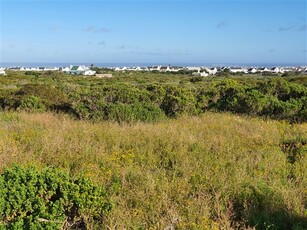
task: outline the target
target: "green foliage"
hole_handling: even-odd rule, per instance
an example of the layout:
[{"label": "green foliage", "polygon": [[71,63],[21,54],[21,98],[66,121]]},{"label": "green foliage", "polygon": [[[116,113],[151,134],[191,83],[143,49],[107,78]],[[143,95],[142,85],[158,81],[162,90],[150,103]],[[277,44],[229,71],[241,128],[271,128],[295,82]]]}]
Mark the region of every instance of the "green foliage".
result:
[{"label": "green foliage", "polygon": [[41,75],[41,73],[36,71],[27,71],[26,70],[25,75],[31,75],[37,77]]},{"label": "green foliage", "polygon": [[125,104],[118,103],[114,104],[110,104],[106,106],[104,110],[104,114],[103,118],[106,120],[113,120],[119,122],[131,122],[140,121],[151,122],[160,120],[164,118],[164,114],[159,107],[149,104],[136,103],[132,104]]},{"label": "green foliage", "polygon": [[204,77],[198,76],[194,77],[193,76],[190,80],[190,82],[194,83],[203,81],[204,79]]},{"label": "green foliage", "polygon": [[161,104],[162,109],[168,117],[175,117],[181,114],[192,114],[192,115],[196,114],[197,110],[196,109],[196,101],[195,97],[192,92],[185,89],[173,87],[170,87],[166,89],[166,93],[163,100]]},{"label": "green foliage", "polygon": [[267,107],[269,104],[268,98],[265,95],[258,91],[254,89],[247,91],[246,92],[241,94],[240,97],[239,101],[240,107],[240,112],[243,113],[252,114],[256,114],[261,115],[263,111],[263,109]]},{"label": "green foliage", "polygon": [[48,77],[53,79],[56,80],[60,79],[61,78],[66,76],[65,73],[57,71],[53,71],[49,70],[43,73],[44,77]]},{"label": "green foliage", "polygon": [[30,84],[23,86],[17,93],[16,91],[16,96],[21,96],[21,98],[31,96],[35,96],[39,98],[43,101],[46,106],[54,106],[63,104],[67,102],[67,95],[62,91],[54,86],[37,84]]},{"label": "green foliage", "polygon": [[19,108],[28,111],[40,112],[45,111],[46,107],[45,106],[42,102],[40,98],[35,96],[30,96],[22,98],[18,107]]},{"label": "green foliage", "polygon": [[34,79],[30,73],[8,73],[10,77],[1,78],[3,84],[7,83],[11,87],[11,82],[16,80],[15,87],[19,90],[0,88],[0,108],[7,110],[23,109],[29,111],[58,111],[67,113],[80,119],[113,120],[120,122],[149,121],[155,121],[166,116],[172,118],[177,117],[183,114],[196,115],[209,110],[218,111],[229,111],[235,113],[269,117],[275,119],[285,119],[292,122],[306,122],[307,98],[307,78],[299,77],[283,78],[277,77],[259,78],[258,74],[253,77],[235,76],[226,69],[220,74],[224,76],[210,78],[185,76],[162,73],[133,72],[121,73],[114,72],[115,77],[110,79],[101,79],[66,76],[64,73],[52,71],[39,76]]},{"label": "green foliage", "polygon": [[112,120],[120,123],[123,122],[134,122],[138,121],[151,122],[157,121],[163,119],[165,116],[161,109],[155,105],[143,103],[124,104],[119,102],[113,103],[99,103],[99,102],[95,105],[95,109],[91,109],[90,105],[85,102],[81,104],[80,103],[73,107],[75,115],[79,118],[82,119],[107,120]]},{"label": "green foliage", "polygon": [[39,170],[33,167],[26,167],[14,166],[13,168],[7,169],[0,175],[0,229],[52,229],[67,228],[68,226],[77,227],[81,224],[87,226],[93,219],[101,218],[110,211],[111,205],[107,199],[107,195],[103,188],[94,185],[89,179],[82,177],[75,179],[71,178],[67,173],[51,168],[46,168]]}]

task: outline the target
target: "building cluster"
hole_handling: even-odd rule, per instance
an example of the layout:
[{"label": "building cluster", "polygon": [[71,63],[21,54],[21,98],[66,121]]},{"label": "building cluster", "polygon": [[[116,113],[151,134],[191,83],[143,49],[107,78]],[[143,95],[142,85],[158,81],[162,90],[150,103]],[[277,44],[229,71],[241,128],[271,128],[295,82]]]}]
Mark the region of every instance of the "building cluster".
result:
[{"label": "building cluster", "polygon": [[76,66],[70,65],[70,67],[64,67],[59,69],[59,70],[68,74],[76,75],[80,75],[91,76],[96,74],[96,71],[91,70],[90,67],[86,67],[85,65],[74,65]]},{"label": "building cluster", "polygon": [[275,67],[271,68],[263,67],[237,67],[239,66],[233,67],[210,67],[212,68],[206,67],[201,67],[193,66],[189,67],[169,66],[163,66],[159,65],[161,66],[138,67],[120,67],[112,68],[113,70],[118,71],[145,71],[168,72],[173,72],[188,71],[193,72],[194,75],[203,76],[215,75],[216,74],[220,72],[227,71],[231,73],[241,73],[250,74],[267,72],[268,73],[274,73],[297,72],[303,72],[307,74],[307,67]]},{"label": "building cluster", "polygon": [[86,67],[85,65],[71,65],[68,67],[51,67],[53,68],[47,67],[16,67],[0,68],[0,74],[6,75],[5,74],[5,70],[18,71],[42,71],[40,72],[47,71],[60,71],[64,72],[68,74],[77,75],[91,76],[96,74],[96,71],[91,70],[90,67]]},{"label": "building cluster", "polygon": [[[191,73],[196,76],[206,76],[213,75],[217,74],[221,72],[238,73],[246,74],[265,73],[276,73],[297,72],[301,72],[307,75],[307,67],[275,67],[271,68],[263,67],[243,67],[237,66],[233,67],[209,67],[201,66],[203,67],[193,66],[188,67],[172,66],[168,66],[156,65],[158,66],[139,67],[141,66],[133,67],[109,67],[108,69],[115,71],[141,71],[162,72],[177,73],[175,72]],[[90,67],[83,65],[71,65],[68,67],[52,67],[54,68],[46,67],[16,67],[0,68],[0,75],[5,75],[5,70],[18,71],[60,71],[68,74],[75,75],[94,76],[93,75],[100,77],[111,77],[109,76],[104,76],[100,74],[96,74],[96,71],[91,70]]]}]

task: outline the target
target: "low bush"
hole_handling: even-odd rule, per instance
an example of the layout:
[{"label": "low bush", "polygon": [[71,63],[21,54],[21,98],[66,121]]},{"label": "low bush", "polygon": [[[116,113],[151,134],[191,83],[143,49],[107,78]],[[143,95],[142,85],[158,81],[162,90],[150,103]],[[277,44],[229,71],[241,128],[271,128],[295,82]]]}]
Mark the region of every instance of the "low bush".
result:
[{"label": "low bush", "polygon": [[28,167],[14,166],[13,168],[5,169],[0,175],[0,229],[68,229],[73,228],[84,229],[91,224],[94,219],[102,220],[104,216],[110,211],[111,206],[104,188],[95,185],[88,179],[84,177],[80,177],[75,179],[71,177],[65,172],[51,168],[46,168],[39,170],[33,167]]},{"label": "low bush", "polygon": [[19,106],[18,104],[18,108],[22,109],[22,110],[38,112],[41,112],[46,110],[46,108],[45,106],[39,97],[33,96],[29,96],[22,99],[21,100]]}]

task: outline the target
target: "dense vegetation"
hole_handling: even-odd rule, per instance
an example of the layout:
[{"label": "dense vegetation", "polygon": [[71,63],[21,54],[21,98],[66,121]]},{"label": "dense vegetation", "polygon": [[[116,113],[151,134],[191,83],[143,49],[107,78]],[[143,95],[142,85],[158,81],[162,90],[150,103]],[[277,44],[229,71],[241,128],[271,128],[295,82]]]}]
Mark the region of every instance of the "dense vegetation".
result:
[{"label": "dense vegetation", "polygon": [[11,169],[5,169],[0,176],[0,229],[56,229],[79,228],[84,229],[89,222],[93,223],[102,221],[104,214],[110,210],[111,204],[107,201],[105,192],[102,186],[95,186],[87,179],[83,177],[76,179],[70,178],[68,174],[52,168],[45,168],[39,171],[33,167],[25,168],[16,166]]},{"label": "dense vegetation", "polygon": [[303,122],[307,120],[307,76],[291,77],[285,77],[235,76],[207,78],[154,73],[112,73],[116,75],[113,79],[93,79],[78,77],[71,77],[61,73],[51,72],[40,75],[35,75],[12,72],[1,78],[0,107],[4,110],[49,111],[61,111],[80,119],[113,120],[120,122],[147,121],[156,121],[168,117],[177,117],[182,114],[195,115],[201,114],[207,111],[228,111],[239,114],[245,114],[261,116],[277,119],[284,119],[294,122]]},{"label": "dense vegetation", "polygon": [[74,77],[55,72],[40,74],[11,72],[6,76],[0,78],[0,105],[3,110],[0,114],[0,229],[149,229],[291,229],[300,230],[307,229],[307,144],[306,101],[307,80],[305,76],[268,77],[258,76],[228,76],[209,78],[153,73],[115,73],[113,79],[102,79]]}]

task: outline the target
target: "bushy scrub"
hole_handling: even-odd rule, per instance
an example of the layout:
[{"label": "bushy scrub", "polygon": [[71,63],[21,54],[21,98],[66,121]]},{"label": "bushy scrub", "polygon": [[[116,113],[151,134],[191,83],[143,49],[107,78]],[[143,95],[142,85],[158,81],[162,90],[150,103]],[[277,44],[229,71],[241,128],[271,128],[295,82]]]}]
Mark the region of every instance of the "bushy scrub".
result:
[{"label": "bushy scrub", "polygon": [[86,228],[87,225],[91,225],[94,219],[102,220],[104,216],[110,211],[111,207],[108,197],[103,187],[96,186],[88,179],[84,177],[80,177],[75,179],[71,177],[65,172],[51,168],[45,168],[40,170],[33,167],[24,167],[16,166],[9,169],[5,169],[0,175],[0,229],[51,229]]},{"label": "bushy scrub", "polygon": [[160,120],[164,118],[165,116],[164,114],[159,107],[153,105],[148,103],[148,104],[139,103],[131,104],[125,104],[117,103],[115,104],[110,104],[105,106],[104,112],[104,116],[103,116],[105,120],[113,120],[119,122],[131,122],[140,121],[151,122]]},{"label": "bushy scrub", "polygon": [[51,85],[30,84],[27,85],[23,86],[16,94],[17,98],[19,96],[21,100],[28,97],[34,96],[40,99],[44,104],[47,107],[56,108],[54,107],[62,105],[66,103],[68,99],[66,94],[61,90]]},{"label": "bushy scrub", "polygon": [[141,73],[131,72],[123,74],[119,77],[110,79],[101,79],[66,76],[65,74],[52,72],[34,78],[30,75],[19,73],[10,74],[2,80],[2,84],[6,83],[11,87],[11,81],[17,78],[19,82],[14,85],[16,89],[10,88],[0,89],[0,106],[3,110],[54,111],[67,113],[79,119],[114,120],[119,122],[150,121],[158,120],[162,117],[176,118],[183,114],[190,115],[198,115],[207,111],[223,111],[235,113],[269,117],[275,119],[283,119],[293,122],[304,122],[307,118],[306,114],[307,98],[306,78],[301,76],[296,79],[290,78],[270,77],[258,79],[256,77],[231,75],[226,71],[223,76],[211,78],[184,76],[156,73]]},{"label": "bushy scrub", "polygon": [[24,110],[29,111],[40,112],[45,111],[46,107],[45,106],[39,97],[33,96],[30,96],[23,98],[18,106],[18,108]]},{"label": "bushy scrub", "polygon": [[170,87],[166,89],[166,91],[165,95],[161,104],[162,109],[168,117],[175,117],[181,114],[189,114],[194,115],[197,113],[196,104],[196,99],[194,94],[190,91],[182,88]]}]

